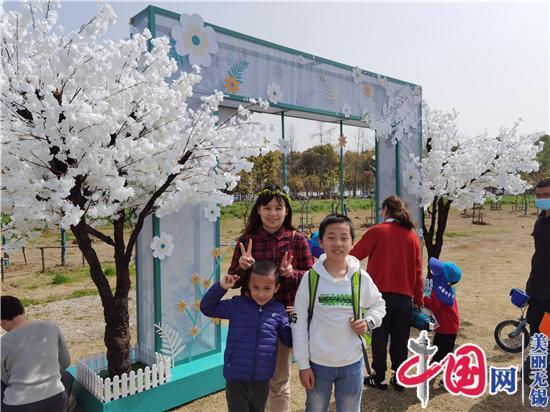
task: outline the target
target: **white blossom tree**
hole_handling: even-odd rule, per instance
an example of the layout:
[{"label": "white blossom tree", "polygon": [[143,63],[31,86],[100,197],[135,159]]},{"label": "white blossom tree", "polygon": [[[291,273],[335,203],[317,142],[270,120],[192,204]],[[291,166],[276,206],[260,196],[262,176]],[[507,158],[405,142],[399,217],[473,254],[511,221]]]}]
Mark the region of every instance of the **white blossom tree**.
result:
[{"label": "white blossom tree", "polygon": [[542,148],[538,143],[541,133],[534,133],[526,135],[518,133],[520,121],[515,122],[510,128],[501,127],[497,136],[491,136],[486,133],[473,137],[465,136],[459,133],[456,121],[458,114],[455,110],[449,111],[431,110],[424,102],[423,109],[423,134],[425,142],[425,156],[422,160],[415,158],[405,168],[405,178],[409,183],[408,191],[419,196],[424,213],[423,234],[429,257],[439,257],[443,246],[443,238],[451,206],[461,209],[471,207],[473,203],[482,203],[487,199],[495,199],[495,190],[502,190],[510,194],[522,194],[529,185],[524,181],[519,173],[535,171],[540,167],[535,157]]},{"label": "white blossom tree", "polygon": [[[117,18],[110,6],[99,2],[97,15],[79,29],[64,35],[57,23],[57,2],[23,2],[18,12],[0,11],[2,79],[1,87],[2,157],[2,212],[11,218],[3,233],[13,248],[44,229],[63,228],[71,230],[90,268],[91,277],[99,292],[104,311],[107,358],[111,375],[130,371],[130,344],[128,298],[130,287],[129,266],[137,237],[147,216],[154,212],[159,216],[175,211],[185,204],[207,203],[205,214],[216,217],[219,205],[229,204],[233,199],[223,191],[235,187],[240,172],[252,168],[246,158],[260,154],[264,126],[254,121],[248,107],[240,108],[231,119],[218,125],[216,113],[224,95],[218,93],[198,99],[195,111],[190,108],[193,86],[201,80],[198,72],[185,73],[178,70],[176,62],[168,57],[170,46],[167,38],[152,39],[148,31],[117,42],[99,39]],[[116,290],[111,289],[90,237],[96,238],[113,247],[116,269]],[[129,236],[125,237],[124,224],[134,213],[137,217]],[[113,237],[101,231],[100,222],[112,224]]]}]

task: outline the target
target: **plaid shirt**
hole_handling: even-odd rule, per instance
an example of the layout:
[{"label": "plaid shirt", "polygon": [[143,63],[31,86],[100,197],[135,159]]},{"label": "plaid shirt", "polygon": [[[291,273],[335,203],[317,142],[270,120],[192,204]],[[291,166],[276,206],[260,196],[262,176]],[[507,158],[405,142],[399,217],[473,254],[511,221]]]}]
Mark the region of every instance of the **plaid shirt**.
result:
[{"label": "plaid shirt", "polygon": [[[285,278],[281,276],[279,289],[274,296],[276,300],[282,303],[286,306],[293,306],[296,293],[301,279],[306,271],[312,267],[313,263],[313,259],[311,255],[307,238],[300,232],[287,229],[283,227],[279,231],[274,234],[270,234],[262,228],[256,233],[242,236],[237,240],[247,247],[249,239],[253,240],[252,255],[255,260],[264,259],[271,260],[279,267],[283,258],[284,253],[288,251],[289,256],[293,256],[292,264],[293,268],[293,272],[292,277]],[[249,292],[248,283],[248,271],[242,270],[239,265],[239,259],[241,256],[241,250],[237,243],[230,267],[228,271],[229,274],[236,274],[241,277],[234,287],[236,288],[241,287],[241,294],[245,294]]]}]

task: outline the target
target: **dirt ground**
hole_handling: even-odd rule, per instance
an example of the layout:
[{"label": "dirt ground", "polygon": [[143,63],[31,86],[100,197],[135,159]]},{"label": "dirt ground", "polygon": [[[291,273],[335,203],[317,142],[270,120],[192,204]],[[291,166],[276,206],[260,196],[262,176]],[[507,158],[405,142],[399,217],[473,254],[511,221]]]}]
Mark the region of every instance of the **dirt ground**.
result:
[{"label": "dirt ground", "polygon": [[[520,364],[520,356],[505,353],[496,346],[493,336],[494,326],[502,320],[518,318],[521,312],[510,303],[508,294],[511,287],[524,288],[530,267],[530,261],[533,251],[533,241],[530,235],[536,215],[521,216],[511,211],[508,205],[504,210],[495,211],[484,210],[484,219],[488,225],[472,225],[471,217],[462,217],[458,211],[452,211],[450,218],[441,259],[455,261],[463,269],[463,279],[457,286],[457,297],[462,319],[462,327],[456,345],[469,342],[478,344],[486,351],[488,365],[507,366]],[[97,296],[86,296],[76,299],[64,300],[29,307],[28,313],[33,318],[53,320],[60,324],[69,344],[73,360],[83,355],[97,352],[103,348],[103,329],[101,305]],[[428,411],[452,410],[457,411],[513,411],[521,409],[521,397],[519,393],[513,396],[502,395],[477,398],[455,397],[442,390],[431,390]],[[13,265],[7,271],[2,293],[29,298],[55,292],[55,288],[69,288],[74,286],[31,284],[39,276],[40,260],[31,268],[22,264],[22,257],[15,254],[13,258]],[[383,392],[368,388],[363,393],[363,410],[388,411],[421,410],[415,390],[406,390],[404,394],[390,390]],[[178,411],[220,411],[227,410],[223,391],[181,406]],[[305,393],[298,380],[296,367],[294,364],[291,393],[291,411],[302,411],[305,399]],[[222,223],[222,244],[238,236],[242,223],[236,220]],[[349,212],[358,228],[365,221],[365,212]],[[103,261],[112,261],[109,248],[99,247]],[[76,267],[81,264],[81,257],[75,252],[68,262]],[[45,263],[54,267],[59,263],[57,251]],[[225,270],[229,263],[230,256],[225,259],[223,266]],[[316,224],[320,221],[321,215],[313,217]],[[135,297],[132,293],[130,306],[134,306]],[[135,326],[135,309],[131,321]],[[529,404],[527,387],[525,403]],[[364,228],[359,230],[359,235],[364,232]],[[88,287],[94,288],[90,281]]]}]

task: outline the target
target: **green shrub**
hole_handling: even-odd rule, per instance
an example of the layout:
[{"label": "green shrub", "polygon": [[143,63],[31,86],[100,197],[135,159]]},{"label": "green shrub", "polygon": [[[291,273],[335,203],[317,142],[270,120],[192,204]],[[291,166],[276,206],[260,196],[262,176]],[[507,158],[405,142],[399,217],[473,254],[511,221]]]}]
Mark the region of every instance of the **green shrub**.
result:
[{"label": "green shrub", "polygon": [[103,271],[105,276],[110,277],[115,275],[116,273],[115,268],[112,266],[108,265],[107,267],[106,265]]},{"label": "green shrub", "polygon": [[72,280],[69,277],[65,275],[60,273],[56,273],[53,278],[52,280],[52,284],[56,285],[68,283]]},{"label": "green shrub", "polygon": [[24,307],[27,307],[38,304],[39,302],[40,301],[33,299],[24,297],[20,297],[22,298],[19,298],[21,302]]},{"label": "green shrub", "polygon": [[99,294],[97,293],[99,292],[95,289],[85,289],[81,290],[77,290],[72,292],[71,297],[73,298],[77,298],[87,296],[91,296]]}]

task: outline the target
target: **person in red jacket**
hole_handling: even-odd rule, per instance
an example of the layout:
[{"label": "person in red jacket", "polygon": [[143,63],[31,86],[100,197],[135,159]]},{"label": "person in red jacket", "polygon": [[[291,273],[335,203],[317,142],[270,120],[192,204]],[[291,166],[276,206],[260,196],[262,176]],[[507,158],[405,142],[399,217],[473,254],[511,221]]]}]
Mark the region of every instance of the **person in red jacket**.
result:
[{"label": "person in red jacket", "polygon": [[406,359],[408,354],[407,345],[410,333],[413,302],[419,307],[423,305],[422,254],[419,239],[414,229],[415,227],[410,215],[399,196],[392,195],[383,200],[381,212],[385,222],[372,226],[353,247],[350,254],[361,260],[368,257],[367,271],[382,294],[386,304],[386,313],[381,326],[372,332],[373,375],[365,377],[365,384],[385,391],[389,387],[385,381],[388,339],[390,338],[390,349],[391,367],[394,373],[389,381],[398,392],[405,389],[396,382],[395,372]]},{"label": "person in red jacket", "polygon": [[452,262],[443,262],[438,259],[432,257],[429,261],[429,266],[432,273],[433,287],[430,297],[424,297],[424,305],[433,312],[439,325],[435,331],[435,335],[433,343],[438,349],[431,362],[439,362],[449,353],[453,352],[457,335],[460,325],[460,320],[457,302],[453,285],[460,281],[462,274],[460,268]]}]

